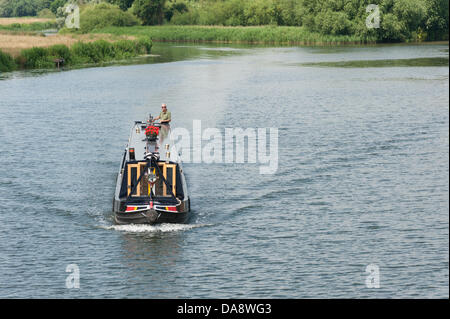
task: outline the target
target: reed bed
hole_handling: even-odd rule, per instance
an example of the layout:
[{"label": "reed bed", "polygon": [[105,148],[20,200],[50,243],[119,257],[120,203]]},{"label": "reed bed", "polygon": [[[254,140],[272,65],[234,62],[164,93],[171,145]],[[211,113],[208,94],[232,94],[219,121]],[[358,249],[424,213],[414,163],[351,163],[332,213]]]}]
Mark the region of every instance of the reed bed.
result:
[{"label": "reed bed", "polygon": [[260,44],[285,44],[324,45],[355,44],[376,43],[375,39],[343,35],[339,36],[327,35],[311,32],[302,27],[272,26],[227,27],[219,26],[185,26],[165,25],[163,26],[144,26],[122,27],[108,27],[92,31],[95,32],[108,33],[118,35],[125,35],[148,36],[154,41],[176,41],[199,42],[251,43]]},{"label": "reed bed", "polygon": [[153,42],[148,38],[140,37],[134,40],[126,39],[122,39],[114,41],[108,41],[103,39],[83,42],[78,39],[67,37],[68,44],[60,43],[44,46],[42,45],[20,50],[20,53],[13,58],[11,54],[4,52],[0,49],[0,71],[5,72],[17,69],[46,69],[55,68],[57,60],[63,59],[63,65],[69,67],[92,65],[135,57],[141,55],[150,54]]},{"label": "reed bed", "polygon": [[48,36],[23,32],[18,33],[4,32],[0,31],[0,49],[4,52],[16,57],[18,56],[23,49],[28,49],[34,47],[49,47],[58,44],[62,44],[70,47],[75,43],[80,42],[92,42],[98,40],[105,40],[111,42],[122,40],[134,40],[137,38],[133,36],[117,36],[109,34],[59,34]]},{"label": "reed bed", "polygon": [[19,34],[14,34],[6,33],[4,34],[0,33],[0,49],[4,52],[9,54],[14,57],[18,56],[22,50],[27,49],[34,47],[47,47],[58,44],[62,44],[69,47],[73,44],[80,40],[73,37],[60,35],[48,36],[42,36]]},{"label": "reed bed", "polygon": [[9,54],[5,53],[0,50],[0,72],[6,72],[14,70],[16,67],[15,61],[14,60]]},{"label": "reed bed", "polygon": [[33,31],[40,31],[52,29],[57,29],[57,23],[54,21],[50,21],[46,22],[21,23],[14,23],[10,24],[0,25],[0,31],[22,32]]}]

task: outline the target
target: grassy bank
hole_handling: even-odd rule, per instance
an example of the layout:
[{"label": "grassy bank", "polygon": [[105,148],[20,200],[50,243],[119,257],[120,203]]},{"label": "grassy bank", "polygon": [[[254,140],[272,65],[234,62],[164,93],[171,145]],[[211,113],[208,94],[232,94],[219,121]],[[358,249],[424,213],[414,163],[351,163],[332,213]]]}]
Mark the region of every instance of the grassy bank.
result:
[{"label": "grassy bank", "polygon": [[22,17],[20,18],[0,18],[0,32],[2,31],[19,32],[40,31],[57,28],[57,24],[55,19],[51,19],[31,17]]},{"label": "grassy bank", "polygon": [[110,42],[105,40],[98,40],[91,42],[77,42],[70,46],[62,44],[57,44],[47,47],[34,47],[27,49],[23,49],[17,57],[13,58],[10,54],[0,51],[0,71],[4,72],[11,71],[18,69],[33,69],[38,68],[42,69],[51,68],[55,68],[55,59],[64,59],[64,66],[73,67],[87,65],[92,65],[135,57],[140,55],[149,54],[151,50],[152,44],[151,39],[142,37],[135,40],[119,40],[114,42]]},{"label": "grassy bank", "polygon": [[288,44],[324,45],[329,44],[353,44],[376,43],[375,38],[362,38],[357,36],[331,35],[327,35],[311,32],[302,27],[272,26],[236,27],[206,26],[185,26],[165,25],[163,26],[144,26],[122,27],[108,27],[95,30],[92,32],[107,33],[117,35],[123,35],[144,36],[149,37],[154,41],[178,41],[201,42],[249,43]]},{"label": "grassy bank", "polygon": [[48,22],[41,22],[23,23],[1,24],[0,25],[0,31],[4,30],[5,31],[18,31],[22,32],[31,31],[41,31],[50,29],[54,29],[58,28],[56,22],[50,21],[46,21]]},{"label": "grassy bank", "polygon": [[137,37],[129,36],[116,36],[109,34],[58,34],[47,36],[41,33],[18,31],[19,32],[1,31],[0,29],[0,49],[4,52],[9,54],[13,57],[17,57],[21,52],[22,50],[34,47],[49,47],[58,44],[63,44],[69,47],[78,42],[92,42],[98,40],[106,40],[110,42],[114,42],[120,40],[135,40]]},{"label": "grassy bank", "polygon": [[3,52],[0,49],[0,72],[6,72],[14,70],[17,67],[15,62],[13,58],[8,54]]}]

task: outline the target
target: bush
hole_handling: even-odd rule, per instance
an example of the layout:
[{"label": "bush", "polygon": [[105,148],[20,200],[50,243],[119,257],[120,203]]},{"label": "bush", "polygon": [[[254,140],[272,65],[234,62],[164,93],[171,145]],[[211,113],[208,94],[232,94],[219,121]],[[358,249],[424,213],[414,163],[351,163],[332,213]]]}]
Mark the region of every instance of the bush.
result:
[{"label": "bush", "polygon": [[197,11],[189,11],[185,13],[175,12],[171,18],[171,24],[178,25],[194,25],[198,24],[199,18],[199,12]]},{"label": "bush", "polygon": [[135,0],[131,8],[131,12],[136,16],[142,20],[143,24],[148,25],[159,25],[163,23],[164,15],[165,4],[166,0]]},{"label": "bush", "polygon": [[[166,20],[175,25],[211,25],[234,26],[270,25],[297,26],[305,27],[309,32],[317,32],[327,37],[344,36],[355,36],[371,41],[375,40],[388,41],[407,41],[417,39],[443,40],[448,39],[449,11],[449,0],[375,0],[371,1],[349,0],[254,0],[250,1],[234,0],[223,0],[181,1],[187,6],[181,11],[174,11],[173,7],[175,2],[171,2],[166,7]],[[377,29],[370,29],[365,26],[365,21],[369,14],[365,9],[369,3],[378,5],[381,18],[381,27]],[[135,0],[135,2],[156,3],[162,0]]]},{"label": "bush", "polygon": [[90,43],[99,54],[100,58],[104,61],[110,60],[115,58],[117,54],[117,52],[114,45],[111,43],[105,40],[97,40],[97,41]]},{"label": "bush", "polygon": [[5,72],[14,70],[19,66],[24,69],[28,69],[39,68],[43,69],[55,67],[55,59],[64,59],[64,66],[71,66],[107,62],[115,60],[133,57],[151,52],[152,42],[150,38],[142,36],[136,40],[120,40],[116,42],[110,42],[103,40],[99,40],[87,43],[81,42],[77,42],[70,48],[65,45],[61,44],[54,45],[47,48],[37,47],[22,50],[20,55],[14,60],[10,55],[3,53],[0,49],[0,71]]},{"label": "bush", "polygon": [[49,9],[50,9],[52,13],[56,15],[58,10],[58,8],[62,7],[66,4],[67,0],[53,0],[53,2],[51,2]]},{"label": "bush", "polygon": [[37,16],[40,18],[42,18],[55,19],[56,17],[55,15],[50,9],[46,8],[38,12]]},{"label": "bush", "polygon": [[74,44],[70,50],[69,55],[69,60],[71,64],[95,63],[111,61],[115,59],[120,59],[132,57],[142,54],[150,53],[152,45],[150,38],[140,38],[137,40],[120,40],[112,43],[104,40],[99,40],[88,43],[79,42]]},{"label": "bush", "polygon": [[5,53],[0,50],[0,72],[7,72],[16,69],[16,65],[13,58],[8,54]]},{"label": "bush", "polygon": [[120,40],[114,43],[114,47],[117,53],[117,58],[126,58],[134,56],[138,55],[137,54],[137,49],[136,45],[133,41],[125,40]]},{"label": "bush", "polygon": [[18,60],[24,68],[50,68],[54,66],[54,62],[49,55],[48,49],[40,47],[32,47],[34,48],[26,49],[22,50],[20,56],[22,57]]},{"label": "bush", "polygon": [[401,21],[393,14],[389,13],[382,16],[381,25],[381,40],[386,41],[402,41],[406,40],[407,36],[407,31],[406,26],[403,21]]},{"label": "bush", "polygon": [[61,44],[57,44],[52,46],[47,49],[48,50],[48,54],[51,58],[52,60],[59,59],[64,59],[64,63],[67,64],[71,64],[73,61],[72,54],[69,48],[65,45]]},{"label": "bush", "polygon": [[152,42],[150,38],[148,37],[142,37],[138,39],[136,44],[138,49],[138,54],[147,54],[151,52],[152,44]]},{"label": "bush", "polygon": [[89,6],[82,10],[80,14],[80,28],[81,32],[86,33],[97,28],[101,28],[109,26],[131,26],[139,24],[139,20],[129,12],[125,12],[121,10],[118,6],[105,3],[99,3],[101,4],[93,5]]},{"label": "bush", "polygon": [[164,10],[164,18],[169,22],[175,13],[177,13],[181,14],[187,12],[188,12],[188,8],[186,4],[183,2],[169,2],[166,6]]},{"label": "bush", "polygon": [[321,12],[316,16],[314,21],[316,26],[314,31],[317,31],[323,34],[338,35],[345,35],[350,33],[350,22],[345,12],[339,11],[341,12],[331,11],[327,11],[325,12]]},{"label": "bush", "polygon": [[78,42],[73,45],[72,44],[71,50],[75,58],[76,62],[76,63],[80,64],[89,63],[97,63],[101,61],[102,55],[101,57],[101,52],[99,52],[98,48],[95,47],[95,44],[91,43]]},{"label": "bush", "polygon": [[246,17],[247,25],[267,25],[276,23],[275,18],[275,9],[274,4],[272,0],[257,0],[248,2],[244,10],[244,11]]}]

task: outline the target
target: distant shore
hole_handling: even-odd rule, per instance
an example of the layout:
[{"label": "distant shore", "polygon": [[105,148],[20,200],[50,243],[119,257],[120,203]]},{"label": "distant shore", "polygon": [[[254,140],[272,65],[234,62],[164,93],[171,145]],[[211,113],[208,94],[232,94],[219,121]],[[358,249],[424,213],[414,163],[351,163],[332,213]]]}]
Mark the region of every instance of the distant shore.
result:
[{"label": "distant shore", "polygon": [[274,26],[258,26],[236,27],[210,26],[186,26],[165,25],[161,26],[143,26],[121,27],[108,27],[92,31],[94,33],[105,33],[117,35],[142,35],[150,37],[153,41],[170,42],[168,41],[181,42],[204,42],[227,43],[264,44],[282,44],[305,45],[321,45],[372,44],[376,43],[375,38],[363,38],[356,36],[338,36],[324,35],[308,31],[302,27]]},{"label": "distant shore", "polygon": [[62,66],[73,67],[90,66],[108,62],[133,58],[137,56],[150,54],[152,45],[150,38],[142,36],[103,34],[57,33],[47,36],[44,31],[56,27],[56,20],[28,17],[22,18],[0,18],[0,72],[7,72],[22,69],[49,69]]},{"label": "distant shore", "polygon": [[[275,26],[231,27],[215,26],[177,26],[173,25],[153,26],[109,27],[94,30],[86,34],[64,29],[54,35],[48,36],[41,32],[56,26],[55,21],[50,19],[26,18],[0,18],[0,71],[5,72],[18,69],[39,68],[49,68],[54,67],[53,61],[60,58],[64,59],[66,64],[94,63],[109,62],[114,59],[128,58],[150,53],[151,41],[158,42],[218,43],[233,44],[276,45],[338,46],[357,45],[377,45],[386,43],[378,42],[373,38],[362,38],[355,36],[332,36],[311,32],[301,27]],[[134,50],[127,48],[126,41],[134,42],[137,46],[136,38],[147,43],[139,49]],[[93,43],[97,44],[90,44],[72,54],[70,48],[76,43]],[[437,42],[396,42],[400,44],[431,44],[435,43],[448,44],[448,40]],[[118,41],[123,45],[107,45]],[[60,56],[62,52],[70,58]],[[53,49],[59,45],[58,51]],[[84,50],[93,52],[80,52]],[[37,46],[41,50],[35,50]],[[30,50],[34,52],[30,56]]]},{"label": "distant shore", "polygon": [[[377,41],[375,37],[363,37],[347,35],[326,35],[309,31],[303,27],[281,26],[248,26],[244,27],[240,26],[192,26],[165,25],[161,26],[143,26],[121,27],[107,27],[92,31],[92,33],[100,33],[118,35],[142,35],[150,37],[153,41],[160,42],[200,42],[223,43],[250,44],[303,45],[314,45],[318,46],[335,45],[365,45],[382,44],[405,43],[428,43],[425,41],[418,41],[414,39],[403,42],[385,42]],[[448,40],[441,42],[448,43]]]},{"label": "distant shore", "polygon": [[143,55],[151,54],[152,42],[149,38],[139,37],[119,37],[115,36],[98,34],[92,35],[61,35],[43,36],[19,33],[8,33],[4,34],[0,32],[0,72],[8,72],[16,70],[31,69],[50,69],[62,67],[77,67],[98,65],[102,63],[128,59]]}]

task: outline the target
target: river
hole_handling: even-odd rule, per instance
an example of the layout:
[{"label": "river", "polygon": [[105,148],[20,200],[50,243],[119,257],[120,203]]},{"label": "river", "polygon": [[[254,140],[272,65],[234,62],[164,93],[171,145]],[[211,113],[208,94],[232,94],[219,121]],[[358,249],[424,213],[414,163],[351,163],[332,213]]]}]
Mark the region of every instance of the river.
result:
[{"label": "river", "polygon": [[[449,298],[449,87],[448,44],[420,45],[385,45],[362,47],[286,47],[155,43],[152,56],[128,64],[52,72],[32,71],[0,74],[0,298]],[[201,120],[202,128],[276,128],[278,133],[277,168],[275,174],[260,174],[260,163],[184,163],[191,198],[192,217],[188,224],[148,226],[116,226],[112,219],[112,200],[117,172],[133,121],[158,113],[164,101],[172,113],[172,127],[191,129],[194,120]],[[79,288],[68,289],[67,280],[74,263],[79,271]],[[377,287],[366,282],[373,274],[369,269],[376,269]]]}]

